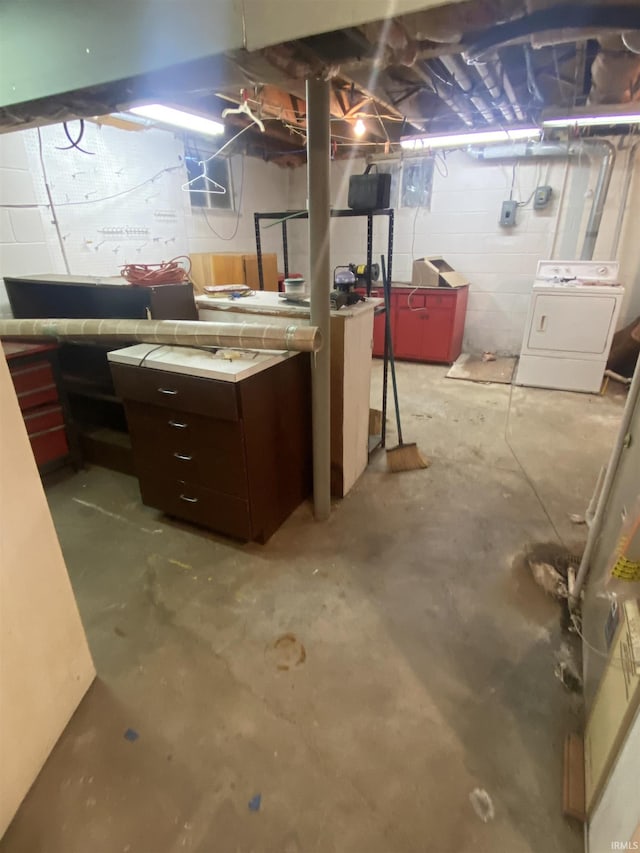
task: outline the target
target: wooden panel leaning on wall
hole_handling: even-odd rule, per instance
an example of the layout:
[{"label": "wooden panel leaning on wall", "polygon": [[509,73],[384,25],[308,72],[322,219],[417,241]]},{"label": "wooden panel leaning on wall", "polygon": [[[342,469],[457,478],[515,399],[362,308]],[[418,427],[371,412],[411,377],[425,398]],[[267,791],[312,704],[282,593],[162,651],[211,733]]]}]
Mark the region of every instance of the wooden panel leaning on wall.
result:
[{"label": "wooden panel leaning on wall", "polygon": [[0,837],[5,830],[63,730],[96,675],[59,544],[4,356],[0,348],[0,698],[0,763],[2,778],[2,795],[0,799]]}]

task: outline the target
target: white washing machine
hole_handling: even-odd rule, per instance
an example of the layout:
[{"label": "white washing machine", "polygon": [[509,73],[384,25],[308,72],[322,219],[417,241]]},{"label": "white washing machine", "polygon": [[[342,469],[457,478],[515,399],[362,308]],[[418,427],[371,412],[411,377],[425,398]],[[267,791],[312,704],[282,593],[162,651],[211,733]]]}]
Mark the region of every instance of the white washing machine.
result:
[{"label": "white washing machine", "polygon": [[539,261],[530,304],[515,384],[529,386],[594,393],[599,393],[624,293],[618,281],[618,262],[588,261]]}]

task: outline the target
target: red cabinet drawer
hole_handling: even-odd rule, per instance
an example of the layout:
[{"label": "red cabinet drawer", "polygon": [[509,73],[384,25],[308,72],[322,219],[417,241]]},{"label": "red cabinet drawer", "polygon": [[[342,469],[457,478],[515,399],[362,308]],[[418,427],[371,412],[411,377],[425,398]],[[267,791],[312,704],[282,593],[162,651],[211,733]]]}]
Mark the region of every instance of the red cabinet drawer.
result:
[{"label": "red cabinet drawer", "polygon": [[46,406],[30,411],[24,413],[23,418],[29,435],[45,431],[57,427],[64,426],[64,417],[62,409],[58,404],[53,406]]},{"label": "red cabinet drawer", "polygon": [[58,426],[29,436],[37,466],[41,466],[47,463],[66,456],[69,452],[67,440],[64,426]]},{"label": "red cabinet drawer", "polygon": [[52,368],[49,362],[42,362],[28,367],[16,368],[11,371],[12,380],[17,393],[19,394],[55,384]]},{"label": "red cabinet drawer", "polygon": [[414,290],[407,293],[403,292],[395,294],[392,294],[392,303],[397,309],[419,310],[425,308],[425,295],[418,291]]},{"label": "red cabinet drawer", "polygon": [[59,400],[54,377],[51,366],[49,362],[42,362],[37,364],[21,368],[15,368],[11,370],[11,376],[17,395],[20,408],[23,411]]}]

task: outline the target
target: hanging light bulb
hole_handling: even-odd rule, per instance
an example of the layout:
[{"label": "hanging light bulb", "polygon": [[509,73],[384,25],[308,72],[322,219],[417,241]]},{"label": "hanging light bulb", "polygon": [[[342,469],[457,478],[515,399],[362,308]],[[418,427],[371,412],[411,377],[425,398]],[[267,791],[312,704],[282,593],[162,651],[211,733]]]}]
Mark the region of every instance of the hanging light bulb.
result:
[{"label": "hanging light bulb", "polygon": [[354,135],[359,138],[363,136],[366,131],[366,127],[362,119],[358,119],[355,124],[354,129]]}]

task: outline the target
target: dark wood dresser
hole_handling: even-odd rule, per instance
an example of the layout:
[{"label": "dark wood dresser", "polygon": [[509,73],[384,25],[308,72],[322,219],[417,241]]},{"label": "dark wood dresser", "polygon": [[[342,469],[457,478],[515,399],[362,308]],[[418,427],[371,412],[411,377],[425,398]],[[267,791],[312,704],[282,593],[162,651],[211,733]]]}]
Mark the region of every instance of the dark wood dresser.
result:
[{"label": "dark wood dresser", "polygon": [[[273,359],[267,366],[245,377],[234,380],[209,377],[171,370],[174,365],[156,360],[177,349],[141,345],[109,354],[116,391],[123,398],[132,444],[135,470],[138,477],[143,502],[173,516],[239,539],[265,542],[311,491],[311,434],[310,367],[307,353]],[[214,356],[189,349],[200,366]]]},{"label": "dark wood dresser", "polygon": [[[72,276],[51,274],[21,277],[5,277],[4,282],[15,319],[32,318],[62,318],[175,319],[198,320],[192,286],[188,283],[155,285],[147,287],[131,286],[118,277]],[[130,474],[134,473],[132,453],[123,406],[114,389],[106,354],[114,346],[65,342],[59,346],[60,386],[68,396],[72,422],[76,429],[84,457],[87,461]]]},{"label": "dark wood dresser", "polygon": [[60,387],[60,376],[57,358],[58,346],[54,343],[34,343],[4,340],[2,345],[38,469],[43,474],[69,463],[78,468],[82,463],[77,441],[69,420],[69,413],[66,398]]}]

